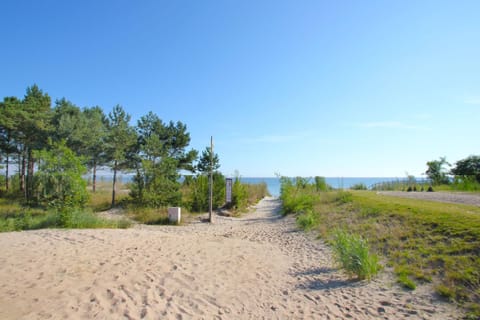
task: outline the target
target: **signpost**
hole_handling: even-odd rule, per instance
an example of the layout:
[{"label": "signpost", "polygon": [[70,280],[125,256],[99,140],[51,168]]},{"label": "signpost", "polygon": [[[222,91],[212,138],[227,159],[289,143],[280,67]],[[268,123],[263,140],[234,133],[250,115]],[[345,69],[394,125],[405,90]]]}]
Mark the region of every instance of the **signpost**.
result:
[{"label": "signpost", "polygon": [[232,202],[232,189],[233,179],[231,178],[227,178],[226,181],[226,203],[228,204]]},{"label": "signpost", "polygon": [[212,209],[213,205],[213,136],[211,136],[210,153],[210,163],[209,182],[209,223],[213,223]]}]

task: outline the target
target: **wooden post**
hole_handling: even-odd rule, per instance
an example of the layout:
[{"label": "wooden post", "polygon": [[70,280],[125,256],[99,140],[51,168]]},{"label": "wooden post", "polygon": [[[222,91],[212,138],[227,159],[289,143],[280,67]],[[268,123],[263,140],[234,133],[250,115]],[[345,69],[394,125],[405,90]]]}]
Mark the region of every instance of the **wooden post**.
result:
[{"label": "wooden post", "polygon": [[211,136],[210,155],[210,159],[209,186],[209,222],[211,223],[215,222],[213,220],[212,210],[213,204],[213,136]]}]

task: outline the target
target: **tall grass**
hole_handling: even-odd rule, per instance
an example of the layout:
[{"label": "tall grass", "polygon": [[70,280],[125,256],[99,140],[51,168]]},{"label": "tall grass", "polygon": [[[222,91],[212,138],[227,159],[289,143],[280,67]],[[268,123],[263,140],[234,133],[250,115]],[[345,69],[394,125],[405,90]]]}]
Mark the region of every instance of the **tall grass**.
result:
[{"label": "tall grass", "polygon": [[315,205],[319,223],[316,228],[327,239],[335,228],[342,228],[350,233],[357,234],[369,239],[370,248],[381,254],[387,263],[394,271],[400,284],[406,288],[413,289],[425,282],[433,282],[438,294],[454,301],[461,303],[475,316],[480,316],[480,208],[471,206],[432,202],[413,199],[405,199],[382,196],[366,191],[352,192],[351,202],[345,203],[332,200],[333,196],[325,197]]},{"label": "tall grass", "polygon": [[127,220],[120,220],[114,221],[98,217],[89,209],[77,209],[47,210],[40,208],[34,208],[24,207],[14,200],[0,199],[0,232],[5,232],[25,230],[31,230],[45,228],[125,228],[131,226]]},{"label": "tall grass", "polygon": [[349,273],[357,276],[357,278],[361,280],[366,279],[371,279],[371,277],[377,274],[380,268],[377,255],[370,253],[368,242],[359,235],[352,234],[340,229],[336,229],[333,233],[332,247],[335,253],[335,257],[342,267]]},{"label": "tall grass", "polygon": [[[112,194],[112,189],[111,183],[99,182],[97,185],[96,192],[89,191],[90,195],[88,205],[86,206],[95,212],[105,211],[111,208]],[[129,198],[128,191],[128,185],[120,184],[117,185],[118,191],[116,194],[116,202],[119,203]]]},{"label": "tall grass", "polygon": [[[350,246],[345,244],[347,235],[355,235],[361,239],[368,239],[368,249],[379,254],[387,267],[396,274],[398,283],[404,287],[412,290],[425,283],[432,283],[437,294],[464,306],[473,319],[480,318],[480,207],[384,196],[370,191],[335,191],[314,193],[310,188],[299,187],[289,179],[282,185],[281,194],[285,213],[297,213],[297,224],[304,229],[317,231],[323,239],[336,239],[337,251],[341,252]],[[343,261],[348,266],[349,262],[361,260],[357,258]],[[363,248],[359,239],[358,250]],[[345,233],[340,233],[333,231],[341,229]]]},{"label": "tall grass", "polygon": [[162,224],[160,225],[170,224],[168,216],[168,212],[167,208],[157,208],[139,207],[134,205],[130,205],[127,209],[128,215],[135,220],[143,224],[147,224],[151,225]]}]

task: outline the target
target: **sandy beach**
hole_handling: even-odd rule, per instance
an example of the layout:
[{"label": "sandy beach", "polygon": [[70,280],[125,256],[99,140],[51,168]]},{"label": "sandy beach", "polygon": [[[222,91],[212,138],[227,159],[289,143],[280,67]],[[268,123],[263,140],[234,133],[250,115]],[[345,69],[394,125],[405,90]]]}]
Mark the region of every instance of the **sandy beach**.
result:
[{"label": "sandy beach", "polygon": [[438,300],[424,285],[412,292],[400,289],[387,269],[371,282],[350,280],[333,262],[330,249],[321,240],[297,230],[293,217],[278,217],[279,199],[266,198],[242,218],[217,217],[214,225],[197,221],[184,226],[139,226],[125,230],[43,230],[0,234],[0,319],[458,319],[462,313],[452,305]]}]

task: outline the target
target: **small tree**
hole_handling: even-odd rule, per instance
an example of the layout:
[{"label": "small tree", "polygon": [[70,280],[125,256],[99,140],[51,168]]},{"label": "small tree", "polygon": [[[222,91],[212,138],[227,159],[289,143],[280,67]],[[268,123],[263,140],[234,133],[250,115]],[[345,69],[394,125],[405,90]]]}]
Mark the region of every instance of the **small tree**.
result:
[{"label": "small tree", "polygon": [[35,198],[39,204],[56,208],[62,210],[66,208],[83,207],[88,199],[88,194],[86,190],[86,182],[81,176],[87,172],[85,166],[83,166],[81,158],[77,157],[73,151],[67,147],[65,141],[61,141],[52,145],[50,150],[43,150],[35,152],[35,157],[39,160],[38,170],[35,175]]},{"label": "small tree", "polygon": [[115,206],[117,174],[120,170],[128,168],[130,164],[128,155],[131,150],[135,147],[137,138],[135,130],[129,124],[131,116],[124,111],[123,107],[118,105],[114,107],[113,111],[109,113],[107,127],[108,131],[107,142],[107,157],[110,161],[110,165],[113,171],[112,188],[112,200],[111,207]]},{"label": "small tree", "polygon": [[446,157],[440,157],[440,159],[438,160],[434,160],[427,162],[428,170],[424,173],[427,175],[434,185],[446,184],[450,183],[448,178],[446,169],[443,167],[446,165],[450,166],[450,164],[446,161]]},{"label": "small tree", "polygon": [[197,170],[203,174],[208,174],[211,172],[216,172],[220,167],[219,158],[218,154],[214,153],[212,156],[210,147],[206,147],[204,151],[202,151],[202,154],[197,165]]}]

